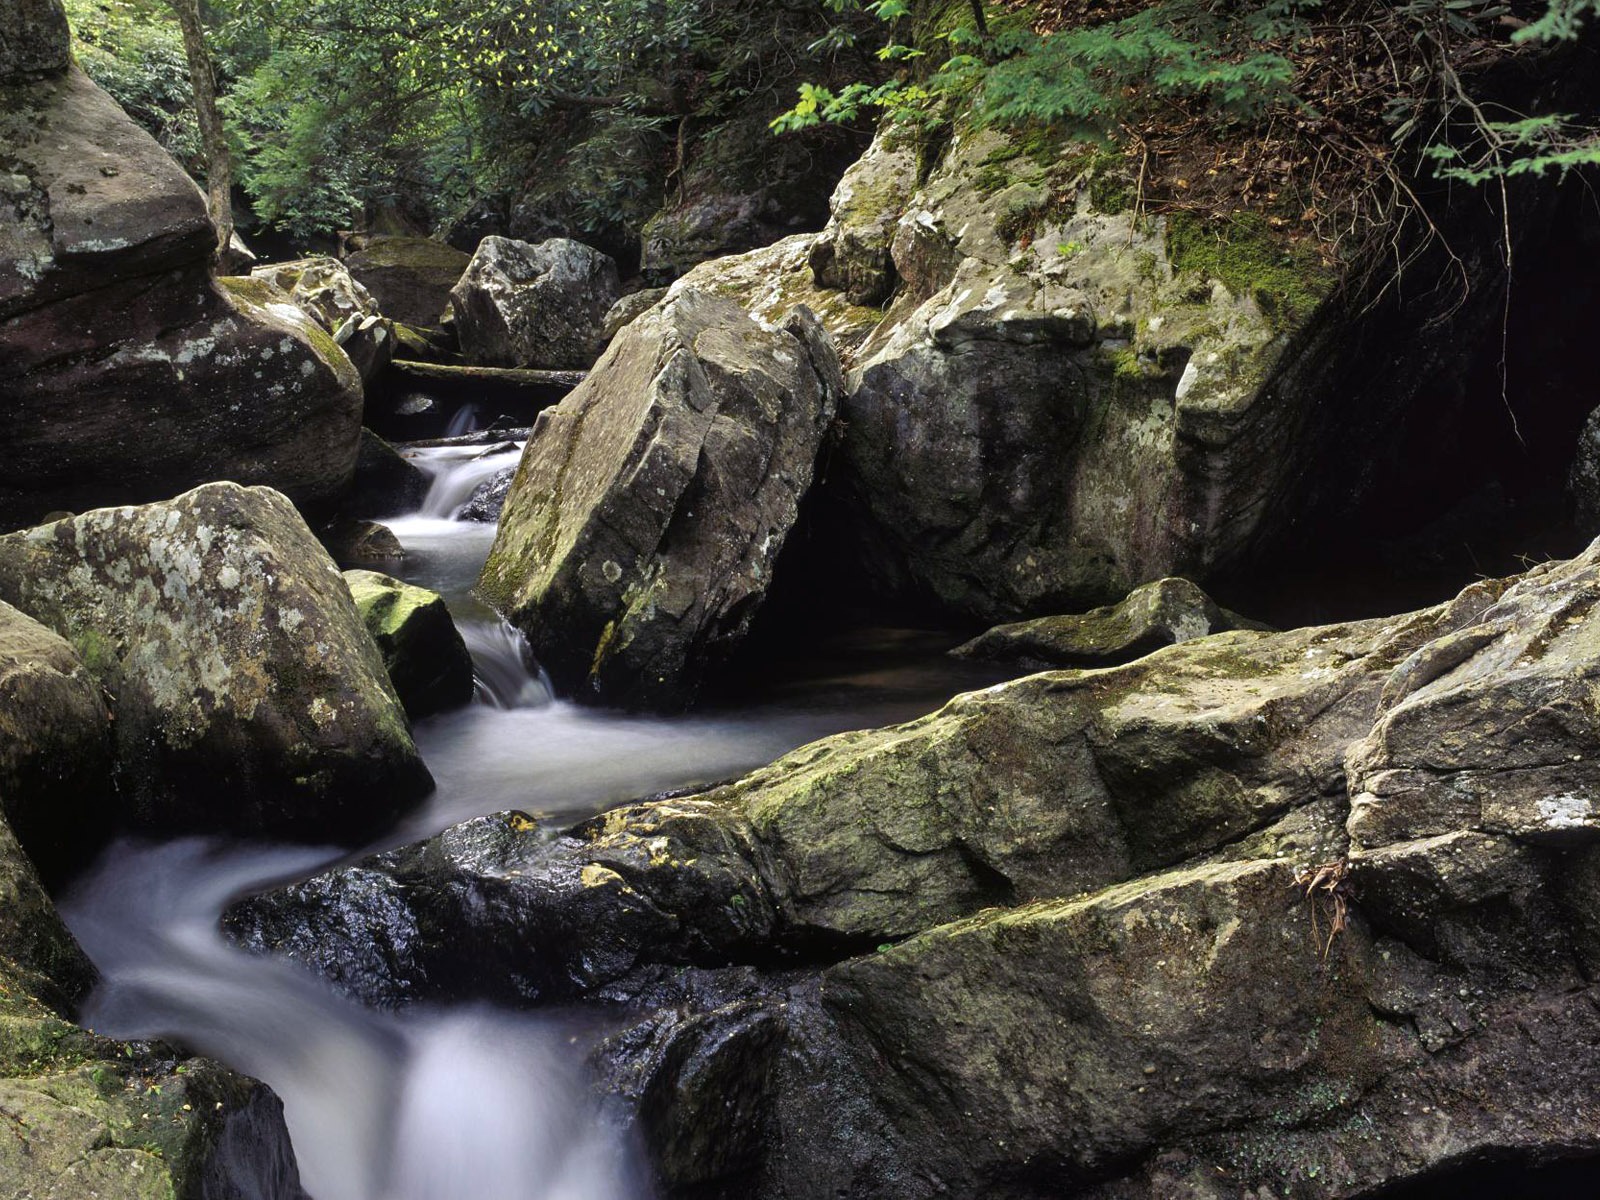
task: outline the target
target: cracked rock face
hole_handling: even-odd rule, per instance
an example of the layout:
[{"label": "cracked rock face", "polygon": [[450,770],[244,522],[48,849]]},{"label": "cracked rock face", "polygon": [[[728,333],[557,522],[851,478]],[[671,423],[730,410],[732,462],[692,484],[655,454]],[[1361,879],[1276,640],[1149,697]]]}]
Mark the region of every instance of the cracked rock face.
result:
[{"label": "cracked rock face", "polygon": [[383,967],[348,986],[378,1000],[453,996],[463,984],[431,929],[462,926],[489,966],[465,987],[530,1004],[586,997],[628,1001],[638,1018],[594,1049],[602,1080],[631,1107],[669,1195],[733,1194],[790,1200],[846,1195],[1154,1200],[1175,1195],[1352,1197],[1462,1163],[1600,1152],[1599,1084],[1600,838],[1590,812],[1590,762],[1600,749],[1590,691],[1600,664],[1600,543],[1578,559],[1469,588],[1449,604],[1401,617],[1280,633],[1238,631],[1185,641],[1118,668],[1050,672],[961,698],[921,722],[824,739],[738,782],[697,795],[625,806],[554,837],[505,815],[245,903],[229,919],[254,945],[290,951],[332,975],[364,946],[378,947]]},{"label": "cracked rock face", "polygon": [[480,582],[483,594],[523,631],[558,687],[582,700],[633,707],[682,708],[691,701],[705,672],[727,656],[743,637],[770,584],[773,565],[796,518],[839,394],[838,362],[830,340],[808,310],[796,309],[778,329],[762,329],[731,302],[688,290],[622,330],[585,382],[560,405],[540,415],[507,498],[497,538]]},{"label": "cracked rock face", "polygon": [[590,368],[603,347],[607,315],[621,296],[616,262],[597,250],[570,239],[554,238],[536,245],[501,237],[485,237],[449,297],[464,355],[472,362],[483,366],[576,369]]},{"label": "cracked rock face", "polygon": [[341,574],[287,500],[269,489],[214,483],[161,504],[96,511],[0,538],[0,596],[68,640],[113,700],[116,773],[133,824],[170,831],[225,830],[315,839],[356,837],[381,825],[432,787],[380,657],[358,614]]}]

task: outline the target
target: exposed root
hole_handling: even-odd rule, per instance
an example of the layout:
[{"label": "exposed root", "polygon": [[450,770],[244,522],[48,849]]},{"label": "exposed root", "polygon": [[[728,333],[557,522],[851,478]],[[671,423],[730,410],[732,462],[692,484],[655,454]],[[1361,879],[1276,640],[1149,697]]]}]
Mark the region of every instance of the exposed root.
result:
[{"label": "exposed root", "polygon": [[[1350,871],[1348,860],[1341,859],[1297,872],[1292,883],[1301,891],[1311,914],[1313,939],[1319,947],[1320,958],[1326,960],[1337,937],[1346,929],[1349,907],[1349,890],[1348,879]],[[1322,930],[1325,925],[1327,931],[1325,937]]]}]

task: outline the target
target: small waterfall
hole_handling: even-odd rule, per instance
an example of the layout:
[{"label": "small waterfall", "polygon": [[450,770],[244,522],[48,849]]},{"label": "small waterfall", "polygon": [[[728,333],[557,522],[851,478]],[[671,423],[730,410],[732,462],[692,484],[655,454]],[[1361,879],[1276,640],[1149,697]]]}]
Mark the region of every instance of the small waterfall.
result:
[{"label": "small waterfall", "polygon": [[455,448],[430,456],[416,458],[417,465],[432,475],[433,481],[418,515],[429,518],[449,520],[455,518],[477,488],[502,470],[515,465],[521,453],[521,445],[507,442],[502,446],[484,450],[480,448]]},{"label": "small waterfall", "polygon": [[461,622],[460,630],[473,660],[477,703],[501,710],[544,707],[553,701],[553,690],[547,674],[534,666],[531,651],[523,635],[506,621],[484,621]]},{"label": "small waterfall", "polygon": [[477,432],[481,426],[482,416],[480,406],[475,403],[468,403],[461,406],[452,416],[446,431],[446,437],[456,437]]}]

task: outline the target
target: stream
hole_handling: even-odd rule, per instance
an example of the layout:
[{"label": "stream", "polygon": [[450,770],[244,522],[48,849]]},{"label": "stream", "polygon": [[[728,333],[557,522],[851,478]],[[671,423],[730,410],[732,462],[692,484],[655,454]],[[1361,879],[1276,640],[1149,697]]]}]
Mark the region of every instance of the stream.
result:
[{"label": "stream", "polygon": [[[625,1200],[650,1196],[646,1173],[625,1132],[607,1121],[582,1069],[582,1053],[596,1023],[593,1014],[508,1012],[475,1005],[382,1012],[361,1007],[291,961],[249,955],[221,937],[219,916],[233,899],[351,857],[346,849],[275,845],[222,838],[191,838],[161,843],[120,839],[58,900],[63,915],[103,974],[80,1019],[91,1029],[118,1038],[162,1037],[263,1080],[282,1098],[305,1189],[316,1200]],[[434,482],[421,511],[384,519],[408,552],[401,575],[443,594],[474,657],[478,696],[471,706],[416,723],[416,740],[438,784],[435,794],[360,855],[427,837],[462,820],[515,807],[559,828],[625,800],[735,777],[809,741],[842,730],[888,724],[932,711],[955,693],[997,682],[995,670],[941,657],[951,639],[901,631],[865,631],[810,653],[803,669],[773,673],[757,700],[670,719],[586,709],[555,698],[519,635],[471,595],[495,533],[493,525],[457,519],[476,486],[517,460],[520,448],[449,445],[412,451]]]}]

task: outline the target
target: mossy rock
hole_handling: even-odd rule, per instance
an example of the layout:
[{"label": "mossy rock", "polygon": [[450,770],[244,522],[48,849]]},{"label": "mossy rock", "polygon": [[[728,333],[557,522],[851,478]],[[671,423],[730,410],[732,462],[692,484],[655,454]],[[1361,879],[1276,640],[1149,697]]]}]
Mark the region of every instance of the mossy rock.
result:
[{"label": "mossy rock", "polygon": [[382,654],[386,671],[412,719],[469,703],[473,694],[473,669],[471,657],[442,597],[435,593],[370,570],[353,570],[343,573],[359,614]]}]

